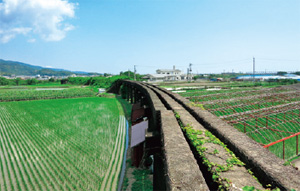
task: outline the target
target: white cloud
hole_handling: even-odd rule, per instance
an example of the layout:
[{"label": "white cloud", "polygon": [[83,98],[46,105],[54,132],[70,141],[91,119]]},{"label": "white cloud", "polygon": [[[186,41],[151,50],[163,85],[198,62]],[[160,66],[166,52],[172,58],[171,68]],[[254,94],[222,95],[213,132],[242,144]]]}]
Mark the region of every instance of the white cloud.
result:
[{"label": "white cloud", "polygon": [[[28,36],[38,34],[43,40],[50,41],[59,41],[65,38],[67,32],[74,29],[72,25],[65,23],[65,19],[70,18],[74,18],[75,14],[75,8],[78,4],[70,3],[69,4],[68,0],[4,0],[0,5],[0,42],[7,43],[18,35],[24,35]],[[29,42],[33,42],[32,38],[31,36]]]},{"label": "white cloud", "polygon": [[0,38],[0,42],[2,43],[6,43],[10,41],[11,39],[15,38],[15,35],[10,34],[6,34],[4,35]]},{"label": "white cloud", "polygon": [[6,43],[10,41],[11,39],[15,38],[16,35],[21,34],[25,35],[31,31],[31,28],[27,28],[22,27],[18,28],[9,28],[2,30],[0,30],[0,42],[2,43]]}]

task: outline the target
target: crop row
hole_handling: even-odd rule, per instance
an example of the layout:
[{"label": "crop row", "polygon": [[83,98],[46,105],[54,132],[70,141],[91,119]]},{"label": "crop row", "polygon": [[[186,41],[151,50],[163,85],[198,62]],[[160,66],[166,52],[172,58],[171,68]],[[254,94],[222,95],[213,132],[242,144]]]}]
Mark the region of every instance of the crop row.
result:
[{"label": "crop row", "polygon": [[283,106],[289,105],[294,103],[298,103],[300,100],[300,94],[294,94],[296,95],[291,95],[290,97],[287,95],[280,97],[267,96],[262,98],[254,98],[246,100],[245,99],[232,101],[226,103],[226,102],[218,104],[204,104],[204,108],[209,111],[218,116],[225,116],[234,114],[239,113],[243,113],[249,111],[264,111],[269,108],[274,110]]},{"label": "crop row", "polygon": [[20,89],[20,90],[0,91],[0,102],[11,101],[33,100],[46,99],[70,98],[77,97],[90,97],[96,94],[89,89],[87,88],[69,88],[71,89],[55,90],[31,90],[33,89],[24,90]]},{"label": "crop row", "polygon": [[236,98],[247,96],[252,96],[266,94],[270,94],[282,92],[285,92],[292,91],[284,88],[263,88],[265,89],[255,90],[238,91],[227,93],[222,93],[210,94],[206,95],[189,97],[190,100],[194,102],[200,102],[211,101]]},{"label": "crop row", "polygon": [[213,90],[201,89],[187,90],[184,92],[180,92],[179,94],[184,97],[189,97],[206,96],[215,94],[223,94],[239,92],[244,91],[248,91],[257,90],[253,88],[236,88],[234,89],[219,89]]},{"label": "crop row", "polygon": [[[190,100],[217,116],[218,116],[232,125],[240,131],[245,133],[260,144],[265,145],[291,135],[295,133],[299,132],[300,118],[300,91],[294,91],[283,88],[270,88],[268,89],[233,92],[222,94],[209,94],[196,97],[190,97]],[[291,157],[296,154],[296,141],[295,143],[296,137],[286,142],[285,146],[286,148],[287,156]],[[282,158],[282,144],[280,144],[271,146],[270,150]]]},{"label": "crop row", "polygon": [[[124,116],[120,116],[120,120],[118,134],[116,139],[116,143],[114,147],[110,163],[104,177],[100,190],[117,190],[118,176],[120,172],[121,168],[123,155],[124,154],[125,134],[126,136],[125,127],[125,118]],[[111,173],[114,172],[116,173]]]},{"label": "crop row", "polygon": [[284,137],[290,136],[290,135],[299,132],[300,116],[300,112],[299,108],[294,110],[287,111],[282,113],[271,114],[264,116],[248,118],[248,120],[242,121],[235,121],[233,120],[227,121],[241,131],[253,137],[257,134],[264,134],[263,137],[258,136],[256,140],[260,143],[264,144],[268,144]]},{"label": "crop row", "polygon": [[[97,190],[99,189],[110,160],[111,160],[112,149],[115,144],[117,133],[117,125],[119,121],[115,119],[119,113],[116,101],[112,102],[107,102],[101,98],[82,98],[75,100],[51,100],[24,102],[18,102],[2,103],[0,106],[0,115],[1,121],[0,126],[1,156],[1,173],[0,190]],[[104,119],[99,119],[100,113],[104,114]],[[69,122],[63,123],[67,118]]]}]

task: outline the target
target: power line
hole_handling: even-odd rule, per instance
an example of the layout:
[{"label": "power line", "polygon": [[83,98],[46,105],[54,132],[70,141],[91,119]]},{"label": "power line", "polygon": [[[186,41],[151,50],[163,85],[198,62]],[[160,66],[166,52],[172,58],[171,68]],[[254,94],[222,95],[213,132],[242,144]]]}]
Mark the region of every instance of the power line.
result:
[{"label": "power line", "polygon": [[[152,65],[153,66],[146,65],[135,65],[141,68],[158,68],[162,66],[158,66]],[[176,67],[186,67],[183,65],[176,65]]]},{"label": "power line", "polygon": [[220,65],[232,63],[236,63],[240,62],[251,61],[251,59],[243,59],[239,60],[234,60],[230,61],[216,62],[210,62],[212,63],[209,62],[205,63],[204,61],[204,64],[194,64],[192,65],[199,66],[197,65],[201,66],[206,65],[210,65],[214,64],[219,65],[220,63]]},{"label": "power line", "polygon": [[262,60],[275,61],[282,61],[295,62],[300,62],[300,60],[296,60],[284,59],[276,59],[262,58],[258,58],[256,59]]},{"label": "power line", "polygon": [[[195,63],[191,64],[194,66],[198,66],[213,65],[222,65],[232,63],[238,63],[236,64],[245,63],[249,63],[252,60],[250,59],[241,59],[239,60],[226,61],[222,62],[204,62],[200,64],[193,64]],[[149,66],[151,65],[134,65],[139,67],[142,68],[159,68],[162,66],[153,65]],[[176,67],[186,67],[183,65],[176,65]],[[245,62],[248,61],[249,61],[249,62]]]}]

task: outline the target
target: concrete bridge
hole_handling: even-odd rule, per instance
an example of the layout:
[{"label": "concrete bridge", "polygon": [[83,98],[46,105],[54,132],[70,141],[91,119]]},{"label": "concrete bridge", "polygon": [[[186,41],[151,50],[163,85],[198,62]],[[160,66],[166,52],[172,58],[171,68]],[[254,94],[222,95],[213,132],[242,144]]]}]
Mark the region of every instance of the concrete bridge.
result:
[{"label": "concrete bridge", "polygon": [[[124,80],[118,80],[110,87],[109,92],[122,95],[126,99],[132,103],[140,103],[143,107],[148,108],[147,116],[149,120],[149,126],[146,135],[146,140],[144,143],[144,157],[146,158],[151,155],[154,157],[154,167],[153,182],[154,190],[214,190],[218,189],[233,190],[240,190],[245,186],[252,186],[258,189],[271,188],[280,188],[280,190],[300,190],[300,172],[290,165],[284,165],[285,161],[280,159],[244,134],[240,132],[217,117],[199,107],[194,106],[190,101],[178,95],[164,89],[146,83]],[[235,159],[235,155],[246,165],[243,165]],[[203,147],[196,146],[197,141],[201,143]],[[186,131],[182,131],[183,127],[188,127]]]}]

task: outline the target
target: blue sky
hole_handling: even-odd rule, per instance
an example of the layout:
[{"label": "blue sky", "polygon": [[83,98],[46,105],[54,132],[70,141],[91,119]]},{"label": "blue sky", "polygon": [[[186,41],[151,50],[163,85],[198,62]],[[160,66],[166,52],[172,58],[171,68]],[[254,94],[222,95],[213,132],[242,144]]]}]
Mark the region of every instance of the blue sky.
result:
[{"label": "blue sky", "polygon": [[[76,71],[82,71],[117,74],[121,71],[132,70],[136,64],[138,73],[155,73],[155,69],[176,67],[185,71],[189,63],[193,64],[193,73],[219,73],[224,71],[247,72],[252,70],[252,57],[256,57],[256,70],[261,71],[293,71],[300,70],[300,0],[171,0],[71,0],[62,4],[60,0],[53,0],[54,5],[47,5],[31,6],[21,14],[20,8],[15,8],[15,13],[11,12],[10,18],[4,14],[5,9],[3,5],[12,0],[0,0],[2,7],[0,5],[0,38],[2,34],[2,44],[0,41],[0,58],[8,60],[15,60],[35,65],[48,66]],[[34,2],[37,0],[16,0],[21,3]],[[44,9],[44,16],[33,17],[32,15],[40,15]],[[53,7],[50,12],[48,6]]]}]

